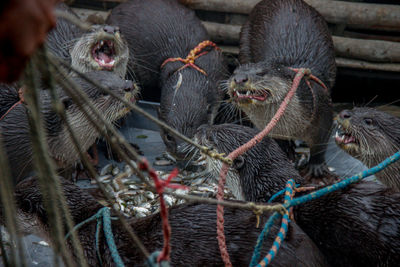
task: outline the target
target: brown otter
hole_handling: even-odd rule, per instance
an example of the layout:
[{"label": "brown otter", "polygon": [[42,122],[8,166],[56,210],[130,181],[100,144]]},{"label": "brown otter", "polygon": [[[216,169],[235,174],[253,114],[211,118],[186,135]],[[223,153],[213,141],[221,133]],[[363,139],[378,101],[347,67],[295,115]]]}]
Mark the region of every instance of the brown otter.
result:
[{"label": "brown otter", "polygon": [[[338,126],[335,138],[337,145],[349,154],[361,161],[368,167],[372,167],[378,164],[396,152],[400,150],[400,120],[399,118],[378,110],[364,107],[365,108],[355,108],[352,110],[344,110],[335,118]],[[400,191],[400,163],[396,163],[391,165],[375,175],[381,182],[387,186],[392,188],[397,191]]]},{"label": "brown otter", "polygon": [[271,132],[270,136],[279,139],[300,139],[307,142],[311,150],[311,156],[309,164],[309,174],[316,177],[320,176],[328,169],[325,163],[324,154],[332,123],[332,109],[329,89],[333,86],[336,73],[336,67],[332,40],[325,21],[319,13],[301,0],[264,0],[255,6],[241,32],[240,43],[240,65],[228,81],[229,93],[232,99],[249,117],[256,127],[262,130],[275,114],[291,86],[296,73],[290,68],[307,68],[326,85],[328,91],[319,84],[310,80],[310,88],[304,78],[282,118]]},{"label": "brown otter", "polygon": [[[27,107],[23,104],[19,104],[7,113],[0,122],[0,129],[11,167],[13,177],[15,182],[19,181],[32,171],[32,153],[27,112]],[[55,159],[60,167],[64,167],[72,164],[77,160],[79,155],[75,149],[63,122],[53,109],[50,95],[48,90],[42,90],[40,98],[47,132],[47,139],[50,155]],[[73,79],[93,101],[96,106],[108,121],[112,122],[124,116],[128,111],[124,104],[108,95],[106,95],[97,88],[83,79],[75,76]],[[78,137],[83,149],[86,150],[94,143],[99,134],[72,100],[64,94],[61,88],[58,88],[59,95],[65,105],[67,116]],[[134,97],[137,92],[132,82],[123,80],[113,73],[105,71],[92,72],[87,73],[88,77],[99,82],[101,84],[130,101],[134,101]],[[16,89],[11,91],[11,89],[3,93],[12,94],[18,94]],[[1,96],[4,91],[0,91]],[[13,97],[18,98],[18,95]]]},{"label": "brown otter", "polygon": [[[209,38],[207,32],[193,11],[181,5],[175,0],[133,0],[119,5],[113,9],[106,23],[112,25],[117,25],[128,41],[131,57],[128,65],[133,71],[143,89],[141,93],[145,99],[154,93],[159,97],[161,87],[161,96],[159,118],[191,139],[198,126],[212,122],[224,94],[219,87],[219,81],[225,78],[225,67],[221,52],[211,46],[205,47],[201,52],[209,52],[195,59],[194,64],[206,72],[204,73],[191,67],[180,69],[186,64],[181,62],[164,62],[170,58],[186,58],[193,49],[201,43]],[[168,151],[175,155],[178,159],[185,158],[186,144],[162,129],[161,134]]]},{"label": "brown otter", "polygon": [[[63,18],[59,18],[55,28],[49,34],[45,43],[47,47],[51,52],[67,62],[73,67],[79,71],[85,73],[90,71],[103,70],[113,71],[124,79],[127,69],[127,65],[129,56],[129,52],[127,44],[124,38],[122,37],[118,28],[110,25],[92,25],[90,31],[84,31],[76,25],[69,21]],[[66,5],[61,3],[57,6],[57,10],[66,12],[78,19],[80,18]]]},{"label": "brown otter", "polygon": [[[400,259],[400,194],[379,184],[372,182],[363,181],[294,208],[294,215],[296,223],[309,235],[326,257],[331,266],[397,266]],[[297,183],[304,184],[302,178],[271,139],[265,139],[236,160],[227,177],[227,186],[234,186],[239,188],[230,188],[234,192],[243,192],[243,200],[254,201],[266,201],[274,194],[283,189],[288,179],[295,179]],[[242,126],[225,124],[216,126],[201,127],[196,135],[196,139],[202,144],[215,148],[221,153],[229,153],[252,138],[258,131]],[[218,177],[220,162],[208,161],[210,171],[214,169],[214,176]]]},{"label": "brown otter", "polygon": [[[171,266],[223,266],[216,237],[216,206],[205,204],[186,204],[170,208],[169,213],[169,221],[172,229],[171,244]],[[256,228],[256,215],[250,211],[231,208],[225,208],[225,232],[233,266],[245,266],[249,264],[256,239],[261,230]],[[19,224],[24,232],[37,234],[49,238],[48,218],[42,202],[42,198],[36,178],[29,178],[17,185],[15,194],[18,211]],[[297,225],[293,224],[290,228],[288,236],[271,266],[327,266],[325,260],[313,243],[301,230]],[[77,224],[94,215],[102,206],[93,198],[74,184],[61,179],[64,193],[74,221]],[[163,244],[162,223],[159,213],[140,219],[129,219],[129,223],[137,234],[145,247],[151,252],[162,249]],[[145,259],[126,233],[118,220],[112,222],[112,229],[118,251],[126,266],[146,266]],[[96,253],[95,237],[96,233],[96,222],[94,221],[80,229],[79,235],[89,266],[100,266]],[[115,266],[101,231],[100,240],[100,255],[104,266]],[[266,255],[273,241],[271,235],[265,242],[261,255]],[[264,224],[269,216],[262,216],[261,220]],[[274,227],[271,233],[276,234],[279,227]]]}]

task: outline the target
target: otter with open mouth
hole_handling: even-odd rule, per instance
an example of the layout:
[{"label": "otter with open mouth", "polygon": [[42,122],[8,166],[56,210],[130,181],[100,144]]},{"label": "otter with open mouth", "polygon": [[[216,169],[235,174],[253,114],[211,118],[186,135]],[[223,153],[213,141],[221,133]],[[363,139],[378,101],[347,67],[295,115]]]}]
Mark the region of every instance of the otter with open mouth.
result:
[{"label": "otter with open mouth", "polygon": [[[222,80],[227,78],[226,69],[221,51],[211,42],[205,28],[196,16],[194,11],[180,4],[178,0],[133,0],[121,4],[114,8],[107,20],[108,23],[119,26],[127,39],[131,56],[128,67],[132,68],[142,88],[141,95],[146,98],[156,94],[155,101],[160,100],[159,118],[187,137],[192,138],[197,128],[203,124],[212,124],[224,95],[219,83]],[[179,160],[184,161],[190,159],[189,154],[191,148],[182,140],[161,129],[161,136],[169,152]],[[188,57],[190,61],[184,61]]]},{"label": "otter with open mouth", "polygon": [[[400,193],[375,182],[363,181],[293,208],[295,221],[315,243],[325,256],[331,266],[397,266],[400,259]],[[265,202],[276,193],[285,188],[286,181],[293,179],[303,187],[305,182],[273,140],[267,138],[235,160],[227,175],[227,187],[241,199],[248,201],[260,201]],[[226,125],[202,126],[195,135],[199,143],[215,149],[220,153],[229,154],[239,146],[244,144],[256,135],[258,130],[238,125],[224,124]],[[213,177],[219,177],[221,164],[218,160],[207,159],[207,168],[212,171]],[[296,193],[296,197],[302,194]]]},{"label": "otter with open mouth", "polygon": [[[355,158],[359,160],[369,167],[373,167],[400,150],[400,120],[399,118],[375,109],[363,107],[364,108],[355,108],[352,110],[344,110],[336,117],[337,129],[335,136],[336,144],[342,149]],[[383,184],[400,192],[400,163],[394,163],[375,175]]]},{"label": "otter with open mouth", "polygon": [[[223,266],[216,236],[216,204],[182,204],[169,209],[168,219],[172,230],[170,243],[171,247],[171,255],[170,262],[171,266]],[[256,227],[258,217],[251,211],[225,207],[225,232],[227,244],[233,266],[247,266],[250,262],[253,250],[258,236],[262,229]],[[20,231],[27,234],[33,233],[42,237],[51,242],[52,238],[50,232],[48,215],[44,207],[39,185],[36,177],[31,177],[19,183],[16,187],[15,194],[17,209],[17,220]],[[270,265],[275,267],[296,266],[318,267],[328,266],[324,258],[315,245],[297,225],[291,225],[288,235],[283,243],[278,254]],[[94,198],[74,184],[61,178],[62,190],[66,198],[67,204],[75,224],[79,224],[97,213],[103,206],[97,202]],[[87,261],[90,266],[115,266],[103,232],[99,233],[99,254],[101,262],[97,256],[96,243],[96,220],[86,224],[77,232]],[[134,217],[127,221],[150,253],[161,250],[163,246],[162,222],[160,213],[138,219]],[[146,259],[123,228],[119,220],[112,220],[112,230],[117,248],[125,266],[147,266]],[[279,228],[275,226],[271,230],[272,234],[265,239],[261,255],[266,255],[274,240],[272,236],[278,234]],[[69,238],[68,246],[76,261],[76,255]],[[260,219],[262,224],[267,221],[269,214],[264,214]],[[0,207],[0,222],[5,220]]]},{"label": "otter with open mouth", "polygon": [[[126,75],[129,56],[129,50],[127,44],[118,27],[107,25],[92,25],[89,31],[83,30],[71,22],[63,18],[58,18],[56,26],[49,34],[45,43],[50,52],[67,62],[77,70],[83,73],[91,71],[102,70],[113,71],[123,79]],[[62,3],[57,6],[57,10],[66,12],[75,17],[79,20],[79,17],[66,5]]]},{"label": "otter with open mouth", "polygon": [[[0,122],[0,128],[1,134],[10,165],[13,178],[16,183],[26,177],[33,170],[32,153],[32,148],[29,123],[27,114],[28,108],[23,104],[17,105],[2,116]],[[79,155],[74,146],[64,121],[60,118],[54,110],[49,90],[42,89],[40,96],[41,106],[44,119],[44,125],[47,135],[47,141],[50,155],[56,162],[58,167],[63,168],[73,165],[79,159]],[[57,87],[58,94],[64,105],[67,117],[73,129],[77,136],[83,150],[86,151],[95,141],[99,137],[99,133],[76,104],[66,94],[61,87]],[[82,78],[76,76],[71,79],[83,90],[93,102],[96,107],[108,122],[114,122],[127,114],[130,110],[122,102],[104,93],[98,88]],[[128,101],[134,102],[138,92],[137,87],[132,81],[124,80],[114,73],[106,71],[87,72],[89,79],[95,80],[104,87],[108,88]],[[15,95],[14,98],[18,99],[18,90],[10,88],[6,93]],[[1,96],[0,101],[5,102]]]},{"label": "otter with open mouth", "polygon": [[335,56],[332,39],[325,21],[318,12],[301,0],[264,0],[255,6],[241,32],[239,57],[241,65],[236,69],[227,83],[229,89],[228,93],[235,104],[246,113],[257,128],[262,129],[270,122],[292,85],[293,80],[296,74],[295,69],[302,68],[309,68],[312,74],[321,80],[325,87],[321,84],[305,77],[301,82],[294,97],[280,120],[270,133],[271,137],[278,139],[299,139],[305,141],[310,147],[311,155],[308,168],[308,177],[318,178],[328,171],[324,156],[332,124],[332,111],[330,91],[334,83],[336,72]]}]

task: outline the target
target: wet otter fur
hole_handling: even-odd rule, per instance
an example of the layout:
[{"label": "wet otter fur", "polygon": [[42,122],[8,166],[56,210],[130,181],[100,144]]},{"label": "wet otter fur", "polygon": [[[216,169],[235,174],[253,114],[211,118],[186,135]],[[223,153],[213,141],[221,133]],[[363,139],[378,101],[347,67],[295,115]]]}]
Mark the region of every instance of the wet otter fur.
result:
[{"label": "wet otter fur", "polygon": [[[171,266],[223,266],[216,237],[216,206],[203,204],[184,204],[170,209],[169,220],[172,229],[171,244]],[[256,228],[256,217],[253,212],[225,207],[225,232],[233,266],[245,266],[249,264],[256,239],[261,229]],[[15,192],[19,223],[24,233],[33,233],[49,238],[49,231],[48,218],[42,203],[42,198],[36,178],[30,178],[17,185]],[[271,266],[326,266],[326,262],[313,243],[296,225],[290,227],[288,237]],[[77,224],[94,215],[102,206],[89,195],[75,185],[65,180],[61,180],[64,193],[74,221]],[[136,219],[127,220],[150,253],[162,249],[163,243],[162,225],[160,215],[156,214],[144,218]],[[125,266],[146,266],[145,259],[126,233],[118,220],[112,220],[112,229],[117,248]],[[100,264],[96,255],[95,237],[96,229],[96,222],[92,222],[80,229],[79,235],[89,266],[99,266]],[[115,266],[101,230],[100,241],[100,254],[102,258],[103,266]],[[265,255],[273,240],[270,236],[266,241],[261,255]],[[268,216],[262,216],[262,223],[266,222]],[[271,231],[276,234],[279,228],[275,227]]]},{"label": "wet otter fur", "polygon": [[16,103],[20,100],[18,93],[18,87],[17,83],[10,84],[0,83],[0,118]]},{"label": "wet otter fur", "polygon": [[[294,208],[295,222],[309,235],[325,256],[331,266],[397,266],[400,259],[400,194],[375,182],[364,181],[351,185],[342,190],[331,193],[325,196]],[[237,160],[229,172],[227,179],[227,186],[241,186],[241,188],[231,188],[233,192],[244,192],[244,199],[248,201],[261,201],[265,202],[274,194],[283,189],[288,179],[294,179],[303,186],[302,178],[290,163],[286,160],[282,160],[284,154],[271,139],[265,139]],[[215,148],[221,153],[229,153],[252,138],[258,131],[242,126],[225,124],[216,126],[201,127],[196,135],[196,139],[202,144]],[[218,177],[220,163],[213,161],[208,161],[208,168]],[[238,182],[228,182],[233,180]]]},{"label": "wet otter fur", "polygon": [[[154,100],[158,100],[161,91],[159,118],[189,138],[193,137],[195,131],[200,125],[213,122],[219,105],[223,98],[224,93],[219,87],[219,81],[228,78],[225,74],[226,69],[221,52],[211,47],[207,47],[202,51],[210,51],[195,60],[195,65],[204,70],[207,75],[203,74],[194,68],[188,67],[178,71],[185,64],[181,62],[168,62],[161,68],[162,63],[169,58],[186,58],[190,51],[202,42],[209,39],[207,32],[193,11],[181,5],[175,0],[134,0],[121,4],[112,10],[107,23],[118,26],[128,41],[131,57],[129,61],[128,68],[132,69],[140,84],[143,89],[141,93],[144,98],[148,100],[150,93],[158,95]],[[187,147],[185,143],[162,129],[161,136],[169,152],[179,159],[186,158]]]},{"label": "wet otter fur", "polygon": [[[344,110],[336,117],[337,127],[335,138],[337,145],[349,154],[362,162],[369,167],[373,167],[400,150],[400,119],[397,117],[376,109],[363,107],[364,108],[355,108],[352,110]],[[375,175],[383,184],[400,192],[400,163],[396,162]]]},{"label": "wet otter fur", "polygon": [[301,0],[264,0],[255,6],[241,32],[239,57],[241,65],[236,69],[227,83],[229,90],[229,94],[234,103],[247,114],[256,127],[262,130],[275,114],[291,86],[296,73],[289,68],[307,68],[327,86],[327,91],[319,84],[309,79],[312,89],[308,88],[305,77],[301,82],[294,97],[286,110],[284,115],[271,132],[270,136],[279,139],[300,139],[306,141],[311,150],[311,156],[308,168],[311,176],[318,177],[328,170],[325,162],[324,155],[332,123],[332,112],[330,90],[333,86],[336,74],[335,58],[332,40],[325,21],[318,12]]},{"label": "wet otter fur", "polygon": [[[28,110],[25,104],[19,104],[8,113],[0,122],[0,130],[8,157],[14,181],[17,182],[21,180],[33,170],[32,161],[32,150],[30,138],[29,125],[27,113]],[[51,158],[55,159],[59,167],[65,167],[75,163],[79,156],[78,152],[74,148],[74,146],[64,123],[53,109],[50,93],[46,90],[42,90],[40,97],[45,124],[44,126],[47,132],[47,141]],[[87,150],[95,141],[99,134],[78,107],[62,90],[62,88],[57,88],[59,95],[63,102],[70,122],[78,137],[83,150]],[[92,100],[94,104],[104,116],[106,120],[113,122],[120,118],[129,112],[124,104],[108,95],[106,95],[93,85],[78,77],[72,78]],[[129,101],[134,101],[134,98],[137,93],[136,88],[131,81],[122,80],[119,76],[111,72],[104,71],[88,72],[88,77],[97,81],[104,86],[112,90],[119,95],[124,97]],[[18,97],[17,93],[17,89],[12,90],[5,92],[0,92],[0,96],[4,93],[9,94],[8,97],[14,92],[14,97]]]},{"label": "wet otter fur", "polygon": [[[49,34],[45,44],[49,51],[66,62],[70,63],[72,67],[83,73],[99,70],[106,70],[116,72],[122,79],[126,75],[129,52],[127,44],[125,40],[121,35],[119,29],[115,27],[107,25],[92,25],[90,30],[86,31],[69,21],[63,18],[59,18],[55,28]],[[65,12],[76,17],[79,21],[79,17],[66,5],[61,3],[57,5],[57,10]]]}]

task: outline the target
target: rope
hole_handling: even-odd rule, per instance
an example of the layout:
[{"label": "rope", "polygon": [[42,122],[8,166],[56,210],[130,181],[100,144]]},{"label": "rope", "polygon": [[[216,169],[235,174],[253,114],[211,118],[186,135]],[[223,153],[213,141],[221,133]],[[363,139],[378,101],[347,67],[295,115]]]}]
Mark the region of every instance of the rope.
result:
[{"label": "rope", "polygon": [[[277,112],[272,119],[268,124],[263,131],[258,134],[252,139],[234,151],[229,154],[227,158],[233,161],[239,156],[245,153],[245,152],[253,147],[263,139],[270,132],[280,119],[283,115],[289,103],[293,97],[300,83],[302,78],[306,75],[313,79],[315,79],[311,76],[311,71],[308,69],[301,68],[303,69],[293,69],[296,73],[293,81],[292,86],[285,98],[281,104]],[[229,254],[227,250],[225,237],[224,232],[224,209],[222,205],[217,205],[217,237],[222,258],[226,266],[232,266],[229,258]],[[222,166],[220,173],[220,177],[218,187],[217,200],[223,200],[224,193],[223,190],[225,185],[227,172],[228,172],[228,165],[224,163]]]},{"label": "rope", "polygon": [[[312,85],[308,79],[305,80],[305,81],[311,92],[313,99],[313,110],[310,118],[310,122],[314,120],[317,113],[317,106],[318,108],[317,104],[316,106],[317,98],[314,92]],[[324,92],[330,97],[329,90],[323,82],[318,78],[310,73],[309,73],[308,77],[316,82],[321,86],[324,88]],[[297,72],[301,69],[295,68],[288,68],[295,72]]]},{"label": "rope", "polygon": [[[250,265],[251,266],[263,267],[268,265],[278,253],[281,244],[285,238],[287,233],[290,220],[289,217],[289,213],[287,209],[286,209],[281,222],[281,227],[279,232],[273,243],[272,247],[268,253],[261,262],[257,264],[258,260],[260,256],[260,252],[264,239],[268,234],[275,221],[282,215],[276,212],[270,217],[265,226],[263,230],[258,237],[257,242],[255,247]],[[294,181],[295,180],[291,179],[286,183],[284,203],[288,202],[293,198],[295,190],[293,190],[296,186]]]},{"label": "rope", "polygon": [[159,263],[158,264],[157,260],[161,253],[158,251],[154,251],[149,257],[146,262],[149,267],[170,267],[170,265],[168,261],[163,261]]},{"label": "rope", "polygon": [[389,157],[379,164],[354,176],[348,178],[319,190],[306,195],[294,199],[289,202],[284,204],[285,208],[293,207],[321,197],[327,194],[344,188],[351,184],[358,182],[367,177],[375,174],[381,171],[390,165],[396,162],[400,159],[400,151],[396,152],[396,153]]},{"label": "rope", "polygon": [[117,267],[123,267],[125,266],[117,250],[112,231],[111,225],[111,221],[110,210],[107,206],[99,210],[96,214],[78,224],[65,236],[65,240],[67,240],[73,232],[78,230],[84,225],[93,221],[97,220],[96,233],[96,252],[100,262],[102,266],[102,262],[99,247],[100,229],[103,223],[103,229],[107,244],[111,255],[114,262]]},{"label": "rope", "polygon": [[[281,229],[276,238],[271,249],[265,258],[257,265],[257,262],[260,255],[260,251],[264,238],[268,233],[275,221],[281,215],[277,212],[274,213],[267,222],[257,241],[250,265],[251,266],[266,266],[271,262],[278,251],[280,246],[286,235],[288,227],[288,223],[290,222],[288,209],[292,210],[293,207],[321,197],[332,192],[342,189],[367,177],[376,174],[397,161],[400,160],[400,151],[399,151],[379,164],[369,169],[351,177],[304,196],[293,199],[294,193],[314,189],[313,187],[297,188],[293,186],[294,182],[293,180],[289,180],[284,191],[285,191],[285,202],[284,200],[285,213],[282,219]],[[281,194],[282,190],[273,196],[270,200]]]},{"label": "rope", "polygon": [[0,121],[2,121],[14,108],[23,103],[25,103],[24,97],[23,95],[23,91],[21,87],[18,91],[19,98],[20,100],[13,105],[13,106],[8,109],[6,113],[1,116]]},{"label": "rope", "polygon": [[142,171],[146,171],[154,181],[155,187],[160,199],[160,215],[162,219],[162,224],[164,239],[164,243],[162,252],[159,255],[157,260],[159,263],[163,261],[170,261],[170,242],[171,230],[168,219],[168,212],[167,207],[164,200],[163,195],[164,190],[166,187],[174,189],[181,189],[185,190],[189,189],[185,186],[174,184],[170,184],[171,180],[178,174],[178,170],[175,168],[168,177],[166,181],[159,178],[155,170],[151,168],[147,160],[143,158],[139,164],[138,163],[138,168]]},{"label": "rope", "polygon": [[162,69],[167,63],[179,61],[185,63],[185,65],[180,68],[175,72],[177,72],[184,69],[188,67],[194,68],[195,69],[207,77],[207,73],[202,69],[196,65],[195,64],[196,59],[210,52],[206,51],[202,52],[205,48],[210,46],[216,49],[216,50],[220,50],[215,43],[212,42],[208,40],[207,40],[198,44],[195,48],[191,50],[187,57],[184,59],[179,57],[175,58],[169,58],[164,61],[161,66]]}]

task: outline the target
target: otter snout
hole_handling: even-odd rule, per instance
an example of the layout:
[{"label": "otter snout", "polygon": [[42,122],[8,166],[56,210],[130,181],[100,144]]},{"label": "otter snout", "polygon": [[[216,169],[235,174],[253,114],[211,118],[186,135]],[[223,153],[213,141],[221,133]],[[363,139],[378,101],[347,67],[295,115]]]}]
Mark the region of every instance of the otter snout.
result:
[{"label": "otter snout", "polygon": [[249,79],[248,75],[243,73],[240,73],[233,76],[233,80],[236,84],[240,85],[238,84],[243,84],[249,80]]},{"label": "otter snout", "polygon": [[123,89],[126,92],[133,92],[135,88],[134,83],[132,81],[128,80],[127,80]]},{"label": "otter snout", "polygon": [[120,31],[119,27],[109,26],[111,25],[106,25],[106,27],[105,25],[103,29],[104,31],[105,32],[110,34],[114,34]]}]

